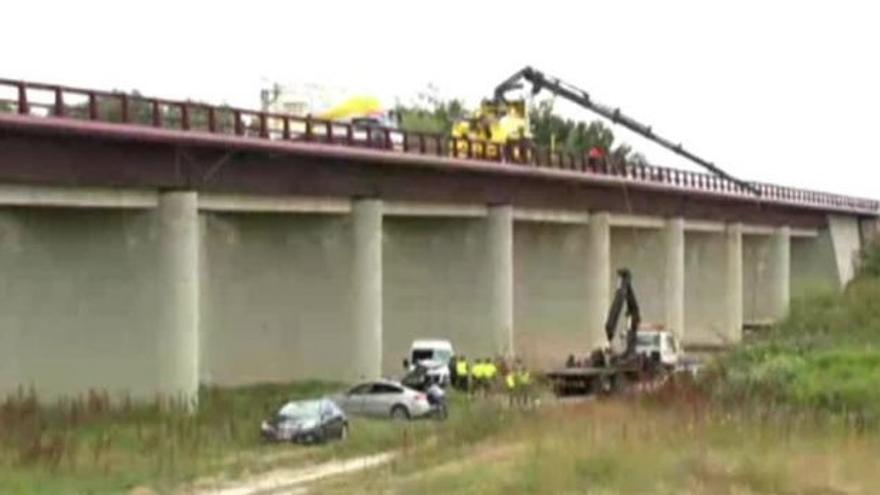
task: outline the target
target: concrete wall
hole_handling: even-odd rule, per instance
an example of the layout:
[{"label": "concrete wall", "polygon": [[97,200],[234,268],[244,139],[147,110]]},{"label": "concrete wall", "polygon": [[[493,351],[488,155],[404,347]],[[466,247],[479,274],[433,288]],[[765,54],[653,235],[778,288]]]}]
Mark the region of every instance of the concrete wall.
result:
[{"label": "concrete wall", "polygon": [[349,317],[350,305],[351,223],[347,216],[291,214],[249,214],[204,213],[204,250],[202,274],[202,382],[229,385],[269,381],[287,381],[313,378],[330,379],[354,379],[350,364],[354,356],[353,341]]},{"label": "concrete wall", "polygon": [[609,289],[613,293],[617,281],[616,270],[622,267],[629,268],[633,275],[633,285],[640,304],[643,322],[665,324],[665,278],[666,250],[662,230],[624,227],[616,227],[611,230],[611,276],[609,280]]},{"label": "concrete wall", "polygon": [[761,322],[767,322],[772,320],[772,302],[763,291],[769,286],[772,273],[772,238],[767,235],[743,235],[743,312],[745,321],[750,323]]},{"label": "concrete wall", "polygon": [[[797,298],[802,297],[808,294],[823,291],[840,289],[840,280],[830,230],[826,228],[820,230],[818,236],[806,238],[791,238],[791,298]],[[754,299],[759,299],[759,294],[755,292],[750,297]]]},{"label": "concrete wall", "polygon": [[[816,238],[791,238],[787,228],[741,236],[742,226],[685,231],[681,219],[629,223],[598,213],[562,224],[523,215],[514,225],[511,207],[471,208],[466,219],[453,212],[407,212],[398,204],[389,209],[378,200],[344,201],[319,215],[297,212],[196,212],[195,193],[165,193],[141,210],[6,207],[0,213],[0,395],[31,384],[44,397],[83,392],[90,387],[147,398],[158,392],[194,390],[195,365],[200,382],[223,385],[311,379],[355,380],[367,373],[396,374],[414,338],[448,338],[470,358],[505,352],[509,335],[503,328],[512,312],[515,349],[533,366],[555,366],[570,353],[584,353],[604,340],[602,325],[619,266],[631,269],[645,322],[669,325],[671,301],[684,300],[683,330],[685,343],[709,344],[736,340],[735,322],[743,317],[729,307],[742,306],[746,320],[771,319],[787,306],[790,267],[791,292],[797,295],[816,287],[839,287],[851,273],[852,254],[860,245],[858,220],[834,216]],[[670,284],[670,274],[682,267],[682,280]],[[741,287],[742,301],[730,295],[731,287]],[[370,315],[371,323],[363,327],[357,314]],[[730,278],[733,269],[742,274],[742,281]]]},{"label": "concrete wall", "polygon": [[487,219],[385,217],[384,222],[383,267],[383,373],[397,374],[413,340],[419,338],[448,338],[463,353],[469,357],[480,357],[494,354],[493,336],[490,330],[489,312],[490,294],[487,272]]},{"label": "concrete wall", "polygon": [[686,232],[685,239],[685,320],[684,344],[713,345],[728,343],[731,339],[731,333],[727,325],[727,265],[725,261],[726,239],[722,234],[698,232]]},{"label": "concrete wall", "polygon": [[514,258],[515,262],[515,339],[517,352],[531,366],[560,366],[569,354],[584,355],[604,340],[604,331],[601,327],[589,329],[588,278],[596,276],[596,267],[591,267],[587,254],[588,226],[518,222],[515,226]]},{"label": "concrete wall", "polygon": [[861,246],[859,223],[857,217],[838,215],[828,215],[828,225],[834,250],[840,285],[844,287],[853,277],[858,253]]},{"label": "concrete wall", "polygon": [[114,210],[93,210],[8,208],[0,212],[0,363],[0,396],[12,392],[18,385],[33,386],[42,398],[84,392],[89,387],[102,388],[113,394],[130,393],[136,397],[150,397],[155,392],[159,375],[154,315],[159,311],[156,277],[157,231],[154,217],[151,213]]}]

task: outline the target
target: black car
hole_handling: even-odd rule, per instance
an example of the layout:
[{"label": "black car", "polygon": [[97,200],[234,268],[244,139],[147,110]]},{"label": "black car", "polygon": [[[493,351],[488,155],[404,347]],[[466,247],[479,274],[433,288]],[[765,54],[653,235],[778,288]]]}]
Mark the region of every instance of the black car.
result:
[{"label": "black car", "polygon": [[287,403],[271,418],[263,422],[261,426],[261,433],[264,439],[272,441],[286,441],[298,443],[321,443],[333,439],[346,439],[348,432],[348,421],[344,412],[332,401],[328,399],[318,399],[316,400],[292,401]]}]

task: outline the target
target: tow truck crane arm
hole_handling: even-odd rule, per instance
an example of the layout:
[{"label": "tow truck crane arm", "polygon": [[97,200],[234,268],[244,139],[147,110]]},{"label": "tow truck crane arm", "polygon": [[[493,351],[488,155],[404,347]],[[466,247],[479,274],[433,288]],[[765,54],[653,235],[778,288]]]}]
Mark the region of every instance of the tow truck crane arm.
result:
[{"label": "tow truck crane arm", "polygon": [[639,306],[631,282],[631,273],[627,268],[622,268],[617,271],[618,278],[618,282],[614,297],[608,313],[605,325],[606,335],[610,346],[615,335],[619,319],[625,304],[626,308],[625,316],[629,317],[629,328],[626,337],[626,350],[623,356],[633,356],[636,349],[636,341],[638,328],[641,320]]},{"label": "tow truck crane arm", "polygon": [[505,93],[522,87],[521,79],[527,81],[532,85],[531,91],[534,96],[545,88],[555,94],[596,113],[654,142],[667,149],[696,163],[716,175],[732,182],[760,197],[760,191],[749,183],[728,174],[714,164],[686,150],[680,143],[676,144],[654,133],[651,127],[643,124],[622,113],[619,108],[612,108],[603,104],[593,101],[587,92],[579,88],[527,66],[516,73],[500,84],[495,90],[495,100],[505,101]]}]

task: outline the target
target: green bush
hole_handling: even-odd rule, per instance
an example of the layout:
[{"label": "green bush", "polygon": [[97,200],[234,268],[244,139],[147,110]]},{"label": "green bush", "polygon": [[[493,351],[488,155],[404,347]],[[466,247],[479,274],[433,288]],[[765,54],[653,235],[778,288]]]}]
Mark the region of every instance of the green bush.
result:
[{"label": "green bush", "polygon": [[724,401],[742,403],[758,403],[766,407],[795,407],[835,413],[854,414],[864,418],[880,418],[880,301],[880,249],[875,249],[866,254],[859,275],[841,292],[817,292],[793,301],[788,317],[755,342],[734,350],[710,368],[705,381],[714,396]]}]

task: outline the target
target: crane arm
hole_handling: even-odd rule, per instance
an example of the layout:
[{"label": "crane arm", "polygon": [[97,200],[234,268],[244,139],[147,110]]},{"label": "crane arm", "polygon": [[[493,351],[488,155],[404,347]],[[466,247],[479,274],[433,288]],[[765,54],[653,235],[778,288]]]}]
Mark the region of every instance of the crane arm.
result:
[{"label": "crane arm", "polygon": [[618,278],[618,282],[614,297],[607,316],[605,327],[607,339],[610,346],[615,335],[618,322],[625,305],[626,309],[626,314],[629,318],[629,329],[627,336],[626,355],[633,355],[635,351],[636,339],[638,329],[641,319],[639,307],[631,282],[631,273],[627,268],[622,268],[617,271]]},{"label": "crane arm", "polygon": [[495,99],[504,101],[507,92],[522,87],[521,79],[532,84],[531,94],[535,95],[543,89],[547,89],[553,93],[594,112],[652,141],[669,150],[694,162],[718,176],[733,182],[739,186],[759,196],[759,190],[749,183],[730,175],[712,163],[698,156],[683,148],[682,144],[673,142],[654,133],[651,127],[643,124],[622,113],[619,108],[613,108],[594,101],[586,91],[527,66],[516,73],[495,88]]}]

